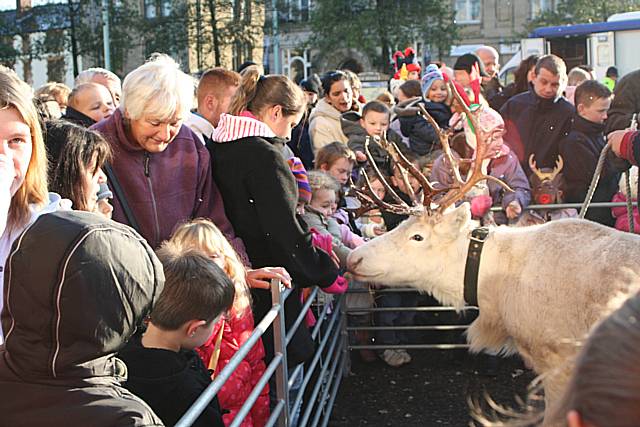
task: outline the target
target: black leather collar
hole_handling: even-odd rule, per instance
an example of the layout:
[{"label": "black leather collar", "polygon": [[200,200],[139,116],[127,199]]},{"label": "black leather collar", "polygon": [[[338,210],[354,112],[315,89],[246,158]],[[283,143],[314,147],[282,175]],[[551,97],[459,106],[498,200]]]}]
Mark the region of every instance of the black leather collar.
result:
[{"label": "black leather collar", "polygon": [[489,229],[485,227],[481,227],[474,229],[471,233],[469,247],[466,261],[464,279],[464,299],[468,306],[478,306],[477,292],[478,282],[478,277],[481,255],[483,246],[489,234]]}]

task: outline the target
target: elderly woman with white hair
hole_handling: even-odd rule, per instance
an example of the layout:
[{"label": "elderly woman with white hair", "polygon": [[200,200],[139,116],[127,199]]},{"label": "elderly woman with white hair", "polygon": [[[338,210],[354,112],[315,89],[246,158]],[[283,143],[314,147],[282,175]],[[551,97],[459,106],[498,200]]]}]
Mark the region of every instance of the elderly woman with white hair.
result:
[{"label": "elderly woman with white hair", "polygon": [[209,218],[221,229],[241,256],[246,256],[242,242],[236,238],[232,227],[225,214],[221,196],[213,181],[209,153],[197,137],[183,122],[189,113],[193,102],[196,81],[180,70],[178,64],[166,55],[155,55],[153,59],[129,73],[124,80],[121,106],[110,117],[93,126],[110,143],[113,153],[113,160],[106,170],[114,195],[113,220],[133,226],[154,247],[158,247],[163,241],[168,239],[177,224],[199,217]]}]

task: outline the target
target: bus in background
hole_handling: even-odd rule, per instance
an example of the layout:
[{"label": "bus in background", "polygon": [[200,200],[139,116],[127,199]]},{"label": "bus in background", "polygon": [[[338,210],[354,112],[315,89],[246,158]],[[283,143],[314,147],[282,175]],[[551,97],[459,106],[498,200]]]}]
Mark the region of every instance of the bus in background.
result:
[{"label": "bus in background", "polygon": [[605,75],[606,69],[611,66],[616,66],[620,77],[627,73],[640,68],[640,56],[637,51],[640,44],[640,11],[612,15],[606,22],[567,25],[536,28],[526,39],[522,39],[520,51],[503,66],[499,76],[504,84],[513,80],[513,73],[522,59],[532,54],[542,55],[551,53],[559,56],[565,60],[568,70],[576,66],[584,64],[590,65],[594,69],[597,79],[601,80]]}]

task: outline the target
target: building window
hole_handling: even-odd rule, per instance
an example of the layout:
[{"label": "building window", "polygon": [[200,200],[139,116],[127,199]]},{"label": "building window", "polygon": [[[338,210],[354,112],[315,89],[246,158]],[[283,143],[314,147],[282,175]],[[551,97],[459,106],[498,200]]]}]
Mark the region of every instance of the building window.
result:
[{"label": "building window", "polygon": [[157,16],[157,6],[155,0],[144,0],[144,4],[145,18],[150,19],[156,18]]},{"label": "building window", "polygon": [[161,5],[161,16],[164,17],[168,17],[172,14],[173,10],[173,2],[170,0],[162,0]]},{"label": "building window", "polygon": [[531,18],[533,19],[537,17],[544,12],[548,11],[553,10],[555,5],[553,0],[531,0],[530,4],[531,8]]},{"label": "building window", "polygon": [[481,19],[481,0],[455,0],[456,18],[456,23],[479,23]]},{"label": "building window", "polygon": [[310,12],[311,4],[311,0],[285,0],[283,9],[279,13],[280,19],[288,22],[301,21],[308,21]]}]

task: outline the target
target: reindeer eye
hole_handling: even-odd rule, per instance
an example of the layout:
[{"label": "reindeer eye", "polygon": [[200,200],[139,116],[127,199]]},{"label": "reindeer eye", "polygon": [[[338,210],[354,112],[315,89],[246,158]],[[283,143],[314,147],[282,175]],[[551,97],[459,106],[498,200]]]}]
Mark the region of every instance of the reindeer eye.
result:
[{"label": "reindeer eye", "polygon": [[421,235],[417,234],[411,237],[411,240],[419,241],[423,241],[424,239]]}]

